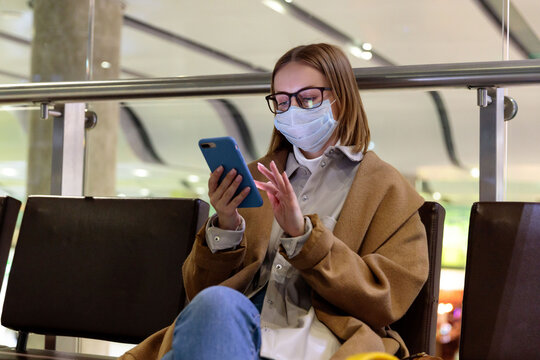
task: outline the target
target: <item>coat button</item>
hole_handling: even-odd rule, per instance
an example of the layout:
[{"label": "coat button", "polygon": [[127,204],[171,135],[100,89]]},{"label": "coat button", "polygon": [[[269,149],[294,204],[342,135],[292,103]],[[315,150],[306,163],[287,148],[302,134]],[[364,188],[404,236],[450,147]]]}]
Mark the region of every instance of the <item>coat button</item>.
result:
[{"label": "coat button", "polygon": [[307,201],[308,200],[308,196],[307,195],[303,195],[302,198],[303,201]]},{"label": "coat button", "polygon": [[214,239],[214,241],[219,242],[220,241],[220,237],[219,236],[215,236]]},{"label": "coat button", "polygon": [[282,265],[281,264],[278,264],[274,267],[278,270],[281,270],[282,269]]}]

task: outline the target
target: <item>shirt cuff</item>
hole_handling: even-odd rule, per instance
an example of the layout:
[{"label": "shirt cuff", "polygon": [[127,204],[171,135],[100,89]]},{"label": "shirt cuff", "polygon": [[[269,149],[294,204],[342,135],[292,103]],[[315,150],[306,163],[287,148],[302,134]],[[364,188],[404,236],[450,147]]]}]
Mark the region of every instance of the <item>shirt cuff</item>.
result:
[{"label": "shirt cuff", "polygon": [[305,221],[304,234],[296,237],[284,237],[280,238],[281,245],[283,246],[288,257],[288,258],[292,258],[300,253],[304,244],[310,236],[313,229],[312,223],[309,217],[304,216]]},{"label": "shirt cuff", "polygon": [[217,227],[217,214],[214,214],[207,223],[206,230],[206,241],[209,248],[212,253],[222,250],[233,250],[241,243],[245,229],[245,221],[241,216],[241,222],[236,230],[227,230]]}]

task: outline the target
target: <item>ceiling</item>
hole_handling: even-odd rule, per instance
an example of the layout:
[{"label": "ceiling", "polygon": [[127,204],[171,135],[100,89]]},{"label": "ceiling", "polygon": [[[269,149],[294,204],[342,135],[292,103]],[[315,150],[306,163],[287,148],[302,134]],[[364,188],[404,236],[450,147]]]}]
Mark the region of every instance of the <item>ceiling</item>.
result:
[{"label": "ceiling", "polygon": [[[500,26],[487,13],[480,0],[417,0],[413,1],[349,0],[294,0],[294,4],[355,42],[372,44],[373,51],[397,65],[492,61],[503,60],[503,43]],[[457,203],[469,203],[477,198],[477,181],[467,170],[478,166],[479,110],[476,104],[476,92],[465,89],[438,89],[446,108],[457,156],[467,169],[460,169],[452,164],[447,153],[437,110],[428,93],[420,90],[366,91],[361,92],[371,128],[374,150],[408,177],[424,183],[427,194],[438,191],[445,200]],[[344,47],[354,68],[382,65],[375,60],[364,60],[349,53],[350,44],[329,32],[289,13],[282,14],[267,6],[268,0],[212,0],[125,0],[125,15],[268,70],[283,52],[296,45],[317,42],[329,42]],[[156,151],[164,161],[162,165],[145,163],[131,150],[129,137],[121,136],[118,152],[118,192],[129,195],[175,196],[191,192],[204,194],[207,169],[196,145],[199,138],[225,135],[229,131],[216,109],[206,98],[133,101],[127,104],[140,119]],[[126,70],[121,77],[130,78],[135,73],[153,77],[187,76],[249,72],[254,70],[153,35],[125,24],[122,31],[121,68]],[[519,104],[518,116],[508,124],[508,199],[540,201],[540,146],[536,134],[540,133],[540,101],[540,86],[511,87],[508,92]],[[33,14],[26,0],[0,1],[0,32],[13,36],[22,41],[0,37],[0,83],[18,83],[29,77]],[[0,190],[24,195],[24,170],[26,155],[26,134],[21,124],[27,110],[0,110]],[[268,110],[262,96],[229,97],[245,119],[258,155],[264,154],[272,128],[272,115]],[[540,38],[540,2],[536,0],[514,0],[510,4],[521,16],[509,50],[509,60],[526,59],[534,55],[517,45],[523,26]],[[136,176],[138,168],[147,170],[144,176]]]}]

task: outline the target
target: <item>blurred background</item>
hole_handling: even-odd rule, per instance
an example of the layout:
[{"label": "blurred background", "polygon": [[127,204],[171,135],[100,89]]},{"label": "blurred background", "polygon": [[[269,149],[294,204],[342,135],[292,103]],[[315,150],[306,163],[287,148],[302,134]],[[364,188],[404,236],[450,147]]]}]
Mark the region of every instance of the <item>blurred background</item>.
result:
[{"label": "blurred background", "polygon": [[[536,0],[422,0],[409,1],[389,0],[226,0],[0,0],[0,85],[31,82],[218,75],[271,71],[275,61],[290,48],[302,44],[326,42],[340,46],[347,54],[354,68],[401,65],[476,62],[540,58],[540,2]],[[221,98],[184,98],[89,104],[98,114],[98,126],[87,133],[87,193],[93,195],[140,197],[198,197],[206,199],[208,170],[196,144],[200,138],[228,135],[236,137],[248,161],[265,154],[273,125],[273,118],[262,95]],[[453,360],[457,348],[470,207],[478,199],[479,111],[474,90],[445,88],[424,90],[361,91],[372,134],[371,149],[405,175],[426,200],[439,201],[446,208],[438,335],[439,355]],[[39,108],[36,104],[0,105],[0,195],[9,195],[24,201],[28,194],[47,193],[47,183],[50,179],[50,164],[40,148],[50,146],[50,129],[37,120]],[[506,200],[540,201],[540,144],[538,140],[540,106],[538,85],[507,88],[507,93],[518,102],[518,115],[508,123],[508,154]],[[509,43],[505,43],[502,16],[509,9]],[[123,351],[123,346],[102,345],[103,353],[114,355]],[[14,335],[5,329],[0,344],[14,345]],[[103,145],[98,139],[110,139]]]}]

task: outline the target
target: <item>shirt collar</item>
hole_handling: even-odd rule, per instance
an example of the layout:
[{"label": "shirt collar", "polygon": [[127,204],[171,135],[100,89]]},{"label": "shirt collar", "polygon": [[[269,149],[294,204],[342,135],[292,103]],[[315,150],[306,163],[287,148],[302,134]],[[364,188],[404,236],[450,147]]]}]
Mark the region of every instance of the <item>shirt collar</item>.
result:
[{"label": "shirt collar", "polygon": [[325,154],[329,153],[331,149],[336,149],[342,153],[350,160],[354,162],[360,162],[363,158],[364,154],[361,152],[354,152],[354,146],[348,146],[340,145],[339,142],[334,146],[329,147],[325,153]]},{"label": "shirt collar", "polygon": [[300,166],[293,153],[294,152],[289,152],[286,163],[285,167],[285,171],[288,177],[290,178],[291,176]]},{"label": "shirt collar", "polygon": [[[330,155],[337,151],[343,154],[351,161],[355,162],[359,162],[363,159],[364,155],[362,152],[354,152],[354,146],[350,146],[340,145],[339,139],[335,146],[329,146],[324,153],[326,155]],[[295,158],[296,148],[290,152],[287,158],[285,169],[286,174],[289,177],[301,166],[296,157]]]}]

